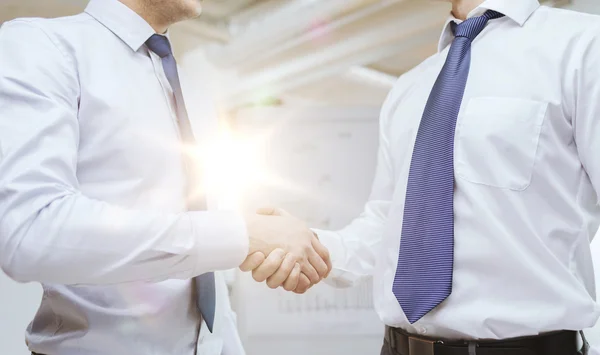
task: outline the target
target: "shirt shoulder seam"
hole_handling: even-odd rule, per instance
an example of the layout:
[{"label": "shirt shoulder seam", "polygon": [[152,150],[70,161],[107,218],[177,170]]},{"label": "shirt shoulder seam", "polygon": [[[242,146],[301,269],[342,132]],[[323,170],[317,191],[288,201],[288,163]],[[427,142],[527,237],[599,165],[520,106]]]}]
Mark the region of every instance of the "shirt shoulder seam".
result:
[{"label": "shirt shoulder seam", "polygon": [[55,39],[46,30],[35,21],[26,19],[16,19],[10,22],[14,22],[12,23],[18,22],[25,23],[31,25],[31,26],[36,28],[41,31],[52,44],[56,49],[56,50],[60,52],[64,59],[65,59],[70,62],[71,62],[71,60],[64,50],[61,47]]}]

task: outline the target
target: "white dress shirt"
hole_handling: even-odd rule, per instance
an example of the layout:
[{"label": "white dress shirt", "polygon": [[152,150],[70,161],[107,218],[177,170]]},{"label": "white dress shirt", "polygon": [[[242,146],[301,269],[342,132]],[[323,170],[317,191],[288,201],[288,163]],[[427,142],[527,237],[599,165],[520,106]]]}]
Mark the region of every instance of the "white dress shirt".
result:
[{"label": "white dress shirt", "polygon": [[595,301],[595,288],[590,243],[600,223],[599,195],[600,187],[600,17],[540,6],[537,0],[489,0],[470,13],[469,17],[482,15],[488,8],[503,13],[505,17],[491,21],[473,43],[470,72],[457,124],[455,139],[455,260],[452,292],[448,299],[413,325],[408,322],[392,290],[398,259],[405,196],[413,146],[426,101],[446,59],[453,36],[448,19],[442,35],[437,53],[400,78],[387,98],[381,111],[378,165],[371,195],[362,215],[338,232],[317,231],[333,257],[332,283],[342,286],[351,285],[370,275],[374,276],[375,308],[384,323],[416,334],[453,339],[496,339],[530,335],[563,329],[580,330],[594,326],[600,314],[600,308]]},{"label": "white dress shirt", "polygon": [[[122,354],[159,355],[194,354],[200,323],[190,279],[205,272],[237,268],[247,255],[248,239],[243,218],[235,212],[223,209],[209,195],[209,211],[186,212],[184,194],[185,177],[182,165],[180,141],[171,90],[159,57],[149,51],[144,44],[155,30],[134,12],[116,0],[92,0],[84,13],[72,17],[53,19],[18,19],[4,24],[0,32],[0,261],[3,271],[19,282],[42,282],[44,294],[38,313],[28,329],[27,342],[32,351],[49,355]],[[207,101],[203,92],[183,86],[193,127],[198,141],[204,144],[214,137],[217,129],[216,116],[193,110],[199,101]],[[227,321],[220,318],[231,309],[220,307],[215,323],[217,333]]]}]

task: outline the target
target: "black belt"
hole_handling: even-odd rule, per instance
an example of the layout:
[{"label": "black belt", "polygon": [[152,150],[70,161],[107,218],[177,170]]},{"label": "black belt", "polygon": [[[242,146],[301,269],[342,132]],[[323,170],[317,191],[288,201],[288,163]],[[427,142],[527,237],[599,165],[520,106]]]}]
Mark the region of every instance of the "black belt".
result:
[{"label": "black belt", "polygon": [[460,341],[449,341],[412,335],[398,328],[386,327],[385,338],[393,350],[402,355],[510,355],[569,355],[576,354],[577,332],[573,331],[561,331],[535,336],[502,340]]}]

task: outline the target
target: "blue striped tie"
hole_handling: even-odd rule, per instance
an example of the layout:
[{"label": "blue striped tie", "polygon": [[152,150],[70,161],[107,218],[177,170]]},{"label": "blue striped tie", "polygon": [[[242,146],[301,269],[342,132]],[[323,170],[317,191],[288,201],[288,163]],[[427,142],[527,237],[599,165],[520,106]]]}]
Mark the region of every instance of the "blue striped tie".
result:
[{"label": "blue striped tie", "polygon": [[411,324],[417,321],[447,298],[451,294],[454,253],[454,215],[453,211],[454,183],[454,139],[456,122],[461,105],[470,67],[471,43],[484,28],[489,20],[504,16],[496,11],[487,11],[483,16],[471,18],[458,25],[451,23],[455,36],[444,66],[435,83],[424,110],[415,143],[408,180],[398,263],[393,286],[393,292]]},{"label": "blue striped tie", "polygon": [[[175,99],[178,125],[181,137],[184,145],[192,146],[196,143],[182,93],[176,62],[171,49],[170,43],[167,37],[155,34],[145,42],[149,49],[161,57],[164,71],[173,91]],[[207,328],[212,332],[214,323],[216,304],[216,294],[214,273],[210,272],[197,276],[194,280],[196,291],[198,309],[207,325]],[[189,155],[184,153],[184,157],[186,165],[187,185],[187,190],[186,192],[188,209],[194,211],[206,210],[207,206],[205,196],[197,191],[194,182],[198,182],[200,177],[197,167],[197,165]]]}]

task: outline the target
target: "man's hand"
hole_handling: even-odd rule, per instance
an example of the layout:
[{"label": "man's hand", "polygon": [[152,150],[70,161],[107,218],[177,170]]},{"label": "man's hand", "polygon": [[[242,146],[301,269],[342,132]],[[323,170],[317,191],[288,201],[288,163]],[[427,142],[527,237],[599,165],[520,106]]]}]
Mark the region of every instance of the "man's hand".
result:
[{"label": "man's hand", "polygon": [[[313,245],[314,235],[302,221],[280,210],[269,208],[258,210],[256,214],[249,215],[246,220],[250,239],[249,258],[239,267],[244,271],[254,270],[253,275],[256,281],[261,282],[267,280],[269,287],[276,288],[287,283],[288,288],[297,287],[301,276],[295,277],[296,274],[300,274],[298,270],[307,277],[311,284],[317,284],[329,271],[328,263],[319,254]],[[252,255],[258,252],[263,255]],[[279,273],[275,272],[280,268],[282,269]],[[263,261],[259,266],[257,261]]]},{"label": "man's hand", "polygon": [[[297,219],[282,209],[264,208],[257,211],[263,217],[281,217],[277,222],[286,222],[284,227],[289,229],[284,233],[287,238],[293,237],[303,241],[302,247],[294,252],[286,251],[285,246],[281,246],[269,251],[269,247],[259,250],[257,246],[252,247],[252,233],[251,236],[251,246],[249,256],[239,268],[243,271],[253,271],[253,278],[259,282],[267,280],[267,285],[271,288],[276,288],[282,286],[285,290],[303,293],[327,276],[332,268],[328,250],[320,243],[316,235]],[[275,226],[271,224],[270,233],[276,232]],[[305,257],[299,255],[298,250],[303,250]],[[308,246],[305,239],[308,234],[310,237]],[[258,219],[257,223],[268,221]],[[294,231],[295,227],[299,230]]]}]

